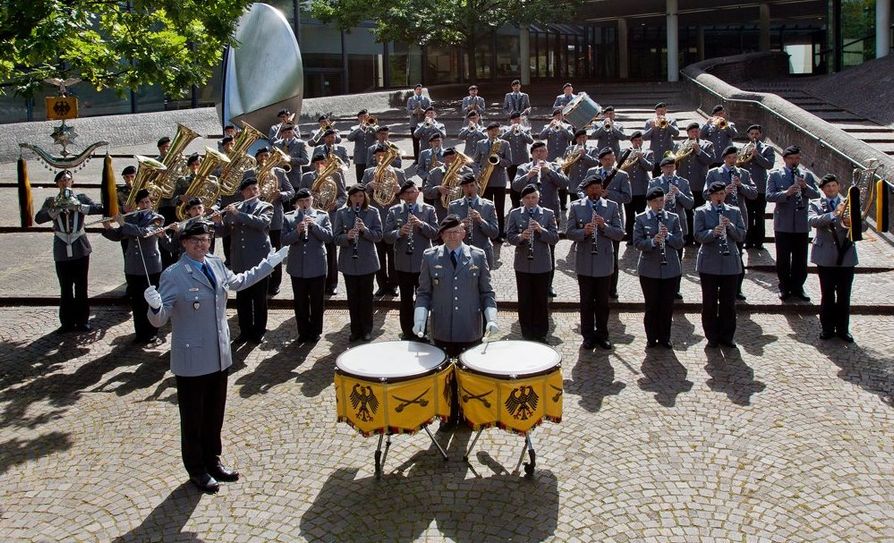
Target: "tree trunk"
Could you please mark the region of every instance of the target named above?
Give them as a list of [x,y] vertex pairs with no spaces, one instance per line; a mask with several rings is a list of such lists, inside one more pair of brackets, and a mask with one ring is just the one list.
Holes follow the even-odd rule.
[[474,37],[474,33],[470,33],[466,39],[465,47],[468,57],[468,63],[469,81],[474,82],[478,80],[477,71],[477,63],[475,54],[476,48],[476,42]]

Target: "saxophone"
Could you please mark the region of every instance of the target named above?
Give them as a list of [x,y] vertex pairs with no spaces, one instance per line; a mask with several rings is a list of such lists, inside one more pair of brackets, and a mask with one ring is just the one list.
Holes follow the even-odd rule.
[[199,198],[207,210],[217,203],[221,193],[221,187],[218,180],[210,173],[221,164],[227,164],[231,161],[226,155],[206,146],[205,149],[206,153],[199,166],[198,170],[184,194],[187,198],[187,202],[180,203],[176,210],[177,219],[183,222],[187,217],[188,200],[195,197]]
[[474,162],[472,158],[463,153],[456,151],[456,157],[444,173],[442,180],[442,185],[450,189],[449,191],[441,195],[441,204],[447,210],[451,201],[461,198],[462,192],[459,173],[462,168]]
[[394,160],[399,156],[399,150],[396,145],[389,142],[384,142],[387,146],[385,152],[380,158],[373,175],[373,180],[376,188],[373,193],[372,197],[375,203],[381,207],[386,208],[391,205],[394,200],[397,189],[397,178],[394,172],[388,168]]
[[259,131],[247,123],[242,121],[243,128],[235,142],[230,155],[230,159],[223,168],[219,178],[219,182],[222,195],[231,196],[236,192],[245,172],[256,167],[256,160],[248,153],[248,149],[258,140],[264,137]]
[[499,139],[495,139],[490,148],[487,163],[481,173],[479,180],[479,194],[484,194],[489,182],[491,176],[495,167],[500,161],[499,153],[502,146],[502,141]]
[[320,209],[329,212],[334,207],[338,196],[338,185],[333,176],[344,164],[338,156],[334,152],[330,152],[324,164],[324,166],[318,173],[317,177],[311,187],[311,192]]
[[267,202],[273,202],[280,191],[280,181],[278,176],[273,173],[274,168],[281,168],[289,172],[288,162],[291,158],[278,148],[271,148],[271,156],[257,169],[257,178],[260,191],[260,198]]

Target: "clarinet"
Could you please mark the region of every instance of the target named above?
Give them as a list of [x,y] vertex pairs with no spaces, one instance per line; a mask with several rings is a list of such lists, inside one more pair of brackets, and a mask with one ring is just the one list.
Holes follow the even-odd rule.
[[[719,239],[719,251],[721,256],[729,256],[730,254],[727,236],[726,227],[724,227],[723,231]],[[717,208],[718,218],[718,224],[722,226],[722,220],[724,216],[722,207]]]
[[[591,250],[590,254],[595,256],[599,254],[598,247],[598,227],[594,226],[594,230],[593,232],[591,246]],[[597,214],[594,208],[593,213],[592,220],[595,224],[595,219]]]
[[407,207],[407,218],[406,220],[407,224],[410,224],[410,230],[408,234],[408,238],[406,247],[405,252],[406,255],[413,255],[415,251],[415,244],[414,240],[415,234],[414,229],[411,223],[411,218],[414,216],[412,212],[411,208]]
[[[531,237],[527,241],[527,260],[531,261],[535,259],[534,250],[534,233],[532,228],[531,231]],[[533,218],[533,208],[529,212],[529,223]],[[531,229],[530,225],[528,225],[528,229]]]
[[[664,266],[668,265],[666,249],[666,243],[664,239],[663,239],[658,243],[661,259],[660,265]],[[660,214],[656,215],[659,227],[659,233],[662,225],[666,227],[666,225],[663,220],[665,217],[665,213],[662,211]]]
[[302,234],[302,242],[307,243],[309,238],[309,228],[307,224],[305,224],[305,228]]
[[731,205],[739,206],[738,195],[738,188],[734,181],[733,177],[740,177],[737,168],[730,169],[731,174],[732,188],[728,195]]
[[[352,241],[352,259],[359,259],[359,241],[360,233],[358,229],[357,235]],[[354,225],[355,229],[359,220],[360,206],[355,206],[352,208],[355,221]]]
[[471,245],[471,238],[472,240],[473,228],[472,221],[470,215],[472,208],[472,201],[467,198],[467,210],[465,219],[467,223],[465,228],[466,230],[466,237]]
[[[800,189],[795,195],[795,204],[796,210],[802,210],[805,208],[804,203],[804,199],[802,194],[804,189]],[[795,166],[792,170],[793,178],[793,183],[797,183],[797,178],[801,177],[799,168]]]

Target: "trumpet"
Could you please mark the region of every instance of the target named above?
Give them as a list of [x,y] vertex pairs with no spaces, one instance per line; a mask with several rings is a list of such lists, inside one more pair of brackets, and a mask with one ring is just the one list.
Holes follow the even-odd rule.
[[611,130],[613,126],[612,120],[610,119],[605,119],[604,123],[603,124],[604,128],[608,130]]
[[653,123],[656,127],[660,129],[664,129],[669,126],[669,122],[665,116],[658,116],[653,119]]
[[360,125],[361,129],[366,132],[371,132],[369,131],[375,132],[379,127],[378,123],[378,119],[374,116],[368,116],[367,120]]
[[726,118],[721,116],[716,116],[712,118],[711,123],[716,129],[722,130],[728,127],[728,122]]
[[433,126],[434,122],[432,117],[426,117],[424,122],[423,123],[426,128],[429,128]]

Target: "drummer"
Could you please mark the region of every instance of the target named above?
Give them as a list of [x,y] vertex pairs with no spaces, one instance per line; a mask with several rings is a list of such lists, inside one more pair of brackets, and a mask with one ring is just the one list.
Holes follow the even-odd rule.
[[[430,340],[450,357],[456,357],[466,349],[481,342],[483,328],[489,333],[498,332],[495,294],[491,281],[490,269],[484,250],[464,244],[466,228],[458,216],[450,214],[440,222],[438,233],[443,241],[443,245],[428,249],[424,252],[415,303],[413,334],[420,336],[424,333],[430,310],[431,314]],[[443,429],[448,429],[456,424],[459,414],[455,387],[451,398],[454,406],[452,419]],[[483,327],[482,314],[486,322]]]

